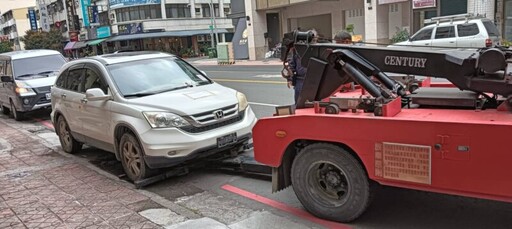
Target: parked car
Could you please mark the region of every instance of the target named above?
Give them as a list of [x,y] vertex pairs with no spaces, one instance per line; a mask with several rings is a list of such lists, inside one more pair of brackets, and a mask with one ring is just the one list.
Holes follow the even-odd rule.
[[457,15],[434,18],[429,21],[435,23],[424,27],[414,34],[409,40],[393,44],[392,46],[411,46],[435,48],[443,49],[444,48],[478,48],[491,47],[500,44],[500,34],[495,24],[489,19],[479,17],[475,17],[470,14],[468,15]]
[[55,82],[59,70],[66,62],[65,57],[58,52],[53,50],[28,50],[26,51],[15,51],[0,54],[0,75],[1,79],[0,94],[0,104],[3,114],[9,114],[16,120],[22,120],[25,112],[51,107],[50,98],[50,88]]
[[180,58],[170,54],[154,52],[127,52],[84,58],[68,63],[63,67],[55,85],[52,89],[52,109],[51,118],[55,126],[63,150],[69,153],[78,152],[86,144],[114,153],[121,162],[128,177],[134,181],[144,179],[160,168],[172,167],[187,161],[233,149],[238,150],[250,145],[252,141],[251,131],[256,121],[255,115],[249,106],[244,94],[216,83],[207,77],[204,73]]

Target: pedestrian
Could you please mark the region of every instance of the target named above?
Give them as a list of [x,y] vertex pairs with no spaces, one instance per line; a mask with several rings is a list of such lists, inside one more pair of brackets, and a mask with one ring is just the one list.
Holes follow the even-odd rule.
[[[301,58],[300,56],[294,47],[292,47],[290,51],[291,55],[291,56],[288,60],[288,65],[290,69],[293,74],[291,78],[291,79],[288,80],[288,85],[287,83],[288,88],[292,88],[293,86],[294,92],[294,99],[295,103],[297,103],[301,90],[302,90],[306,75],[307,69],[306,67],[302,66],[301,62]],[[312,29],[313,37],[312,43],[316,43],[317,38],[318,40],[318,35],[316,31],[317,30]]]
[[334,39],[335,43],[340,44],[352,44],[352,36],[347,32],[342,30],[335,34]]

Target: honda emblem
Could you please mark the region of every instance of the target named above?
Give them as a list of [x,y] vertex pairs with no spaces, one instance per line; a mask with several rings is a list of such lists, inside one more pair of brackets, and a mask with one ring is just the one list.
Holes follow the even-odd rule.
[[213,114],[215,118],[216,119],[220,119],[224,117],[224,112],[221,110],[217,110],[219,111],[214,111]]

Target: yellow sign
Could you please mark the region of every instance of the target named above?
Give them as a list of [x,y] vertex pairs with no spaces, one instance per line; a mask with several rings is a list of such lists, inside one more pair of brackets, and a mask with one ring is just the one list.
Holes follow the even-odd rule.
[[363,40],[363,36],[361,35],[352,35],[352,42],[362,42]]

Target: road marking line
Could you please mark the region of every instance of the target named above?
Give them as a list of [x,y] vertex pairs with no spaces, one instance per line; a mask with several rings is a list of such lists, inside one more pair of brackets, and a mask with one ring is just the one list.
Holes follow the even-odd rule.
[[270,104],[263,103],[251,102],[247,102],[252,105],[266,106],[275,107],[279,106],[280,105]]
[[53,130],[54,130],[54,127],[52,123],[46,120],[39,119],[35,119],[36,121],[49,128]]
[[239,188],[231,185],[226,184],[221,187],[222,189],[261,203],[272,207],[292,214],[299,217],[299,218],[306,219],[313,222],[328,228],[332,228],[347,229],[351,227],[343,224],[321,219],[314,216],[304,210],[292,207],[280,202],[261,196]]
[[230,79],[219,79],[213,78],[214,81],[219,82],[232,82],[249,83],[254,83],[271,84],[287,84],[287,82],[279,81],[274,81],[266,80],[268,81],[260,80],[248,80]]

